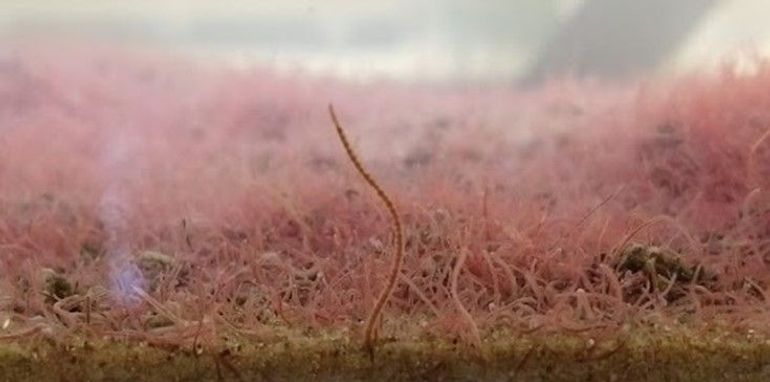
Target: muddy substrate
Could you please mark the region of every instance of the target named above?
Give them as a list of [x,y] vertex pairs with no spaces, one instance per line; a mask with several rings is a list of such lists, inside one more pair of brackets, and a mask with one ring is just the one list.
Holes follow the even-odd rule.
[[408,340],[382,339],[373,355],[362,350],[359,341],[352,340],[349,335],[291,335],[265,342],[253,340],[229,340],[227,345],[211,348],[199,345],[187,346],[157,346],[142,342],[105,339],[98,341],[75,340],[68,344],[53,339],[33,338],[0,343],[0,379],[6,381],[263,381],[599,381],[770,381],[770,338],[750,331],[742,333],[717,329],[699,330],[660,327],[621,331],[608,337],[596,339],[588,335],[499,333],[485,339],[480,350],[461,343],[419,338]]

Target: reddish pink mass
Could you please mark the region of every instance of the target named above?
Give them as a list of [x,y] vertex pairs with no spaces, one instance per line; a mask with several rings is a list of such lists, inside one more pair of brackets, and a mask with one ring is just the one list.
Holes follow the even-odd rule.
[[[67,53],[54,49],[21,50],[0,60],[0,296],[0,303],[24,317],[45,316],[52,308],[40,280],[40,270],[48,267],[77,285],[63,298],[106,290],[115,292],[112,267],[133,267],[144,274],[131,315],[166,309],[183,322],[213,316],[212,328],[259,328],[272,322],[314,327],[355,326],[368,313],[386,277],[392,248],[388,217],[350,165],[337,141],[325,107],[333,101],[363,162],[394,199],[406,225],[406,256],[403,275],[385,312],[385,321],[399,317],[424,322],[421,331],[464,334],[469,324],[452,300],[457,297],[483,333],[496,327],[580,329],[685,317],[703,323],[717,317],[757,327],[767,326],[765,293],[770,283],[770,66],[762,64],[756,73],[737,75],[732,70],[616,87],[558,80],[537,91],[521,92],[507,86],[444,86],[389,83],[354,84],[336,80],[277,74],[262,69],[236,70],[144,53],[67,46]],[[96,330],[145,330],[143,320],[130,320],[113,292],[93,308],[88,321]],[[678,266],[666,269],[635,268],[626,261],[632,247],[662,254],[657,264],[676,258]],[[453,292],[452,270],[461,252],[467,254]],[[73,323],[84,323],[83,309],[64,310]],[[146,264],[149,252],[158,256],[156,273]]]

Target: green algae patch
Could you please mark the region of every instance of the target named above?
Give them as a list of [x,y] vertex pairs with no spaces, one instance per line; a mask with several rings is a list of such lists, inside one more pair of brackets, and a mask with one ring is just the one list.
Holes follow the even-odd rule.
[[85,341],[69,344],[48,340],[25,340],[21,342],[0,344],[0,379],[11,381],[61,380],[66,381],[296,381],[304,380],[325,381],[587,381],[638,381],[655,380],[678,381],[770,381],[770,340],[764,336],[715,330],[705,331],[639,329],[597,340],[588,335],[542,334],[518,335],[500,332],[485,338],[480,349],[463,344],[422,338],[380,341],[373,355],[365,352],[358,342],[339,334],[285,337],[268,341],[229,341],[228,346],[215,349],[151,346],[143,342],[108,340],[96,342]]

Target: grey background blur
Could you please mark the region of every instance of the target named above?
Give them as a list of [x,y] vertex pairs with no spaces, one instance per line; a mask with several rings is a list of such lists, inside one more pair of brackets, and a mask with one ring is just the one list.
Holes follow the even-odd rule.
[[55,38],[101,40],[119,44],[146,44],[236,66],[263,65],[282,71],[295,71],[363,80],[391,78],[413,81],[465,80],[522,83],[537,83],[552,76],[569,74],[607,79],[621,79],[651,73],[670,73],[714,67],[728,60],[751,67],[750,56],[770,54],[770,2],[758,0],[455,0],[416,0],[360,1],[349,0],[161,1],[84,1],[4,0],[0,6],[0,42],[41,41]]

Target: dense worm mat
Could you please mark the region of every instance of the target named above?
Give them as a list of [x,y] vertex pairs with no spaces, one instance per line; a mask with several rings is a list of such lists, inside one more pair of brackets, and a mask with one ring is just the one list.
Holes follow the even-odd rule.
[[691,328],[726,327],[737,332],[767,333],[770,267],[770,67],[761,62],[748,74],[731,70],[613,87],[565,80],[525,93],[503,86],[364,84],[275,74],[263,69],[233,70],[156,54],[68,46],[17,50],[0,58],[0,340],[91,338],[129,340],[157,346],[220,347],[235,339],[271,339],[278,326],[307,333],[342,332],[356,344],[363,340],[364,325],[388,279],[396,244],[387,214],[347,160],[329,118],[327,106],[332,101],[361,160],[398,207],[404,230],[404,263],[377,324],[380,344],[428,338],[477,346],[500,330],[516,336],[553,333],[611,335],[632,327],[660,328],[683,324]]

